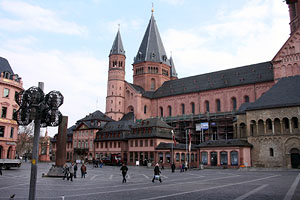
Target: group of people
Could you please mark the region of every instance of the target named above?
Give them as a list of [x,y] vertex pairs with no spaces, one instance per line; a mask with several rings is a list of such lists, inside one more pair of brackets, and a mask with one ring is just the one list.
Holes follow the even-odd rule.
[[[72,162],[68,167],[67,163],[65,163],[63,167],[63,171],[64,175],[63,180],[65,180],[65,179],[73,181],[73,177],[76,178],[77,178],[77,172],[78,168],[77,163]],[[87,173],[86,171],[86,167],[84,163],[83,162],[80,169],[81,171],[81,178],[85,178],[85,174]]]

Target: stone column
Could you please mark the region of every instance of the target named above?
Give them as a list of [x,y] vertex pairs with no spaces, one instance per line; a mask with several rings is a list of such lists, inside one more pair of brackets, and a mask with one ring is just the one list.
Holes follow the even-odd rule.
[[293,120],[289,119],[289,129],[291,135],[292,133],[292,121]]
[[67,116],[63,116],[62,121],[59,126],[58,130],[57,143],[56,157],[56,161],[55,165],[58,166],[62,166],[65,164],[66,160],[66,148],[67,134],[67,130],[68,118]]
[[281,120],[280,123],[280,129],[281,133],[279,134],[283,134],[283,124]]
[[272,121],[272,133],[274,136],[275,132],[274,121]]
[[266,121],[263,122],[264,128],[264,135],[266,135],[267,131],[266,130],[267,126],[266,125]]

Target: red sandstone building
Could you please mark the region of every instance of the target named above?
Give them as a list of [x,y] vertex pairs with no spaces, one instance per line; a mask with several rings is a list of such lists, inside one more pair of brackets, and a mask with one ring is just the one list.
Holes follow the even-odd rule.
[[13,114],[19,107],[15,101],[15,97],[16,93],[18,93],[23,90],[23,84],[22,80],[18,75],[14,73],[7,60],[1,57],[0,58],[0,102],[1,106],[0,127],[0,158],[6,158],[11,159],[15,158],[16,154],[16,143],[18,135],[18,127],[17,123],[13,118]]
[[[89,152],[85,155],[100,158],[109,154],[119,154],[123,160],[133,165],[137,162],[141,163],[145,160],[169,165],[173,161],[177,166],[182,163],[188,161],[190,166],[198,166],[202,164],[209,166],[216,166],[237,167],[243,165],[248,166],[277,166],[290,167],[300,165],[300,145],[299,124],[300,113],[294,112],[292,116],[284,117],[282,121],[289,130],[289,135],[284,136],[289,150],[277,150],[281,136],[277,138],[276,134],[265,136],[274,123],[271,119],[280,114],[280,110],[270,112],[271,106],[265,106],[263,111],[257,111],[262,119],[258,122],[260,126],[253,126],[253,121],[247,121],[247,117],[253,117],[252,112],[243,109],[247,105],[259,104],[261,98],[272,93],[271,88],[276,87],[280,80],[286,77],[299,77],[300,73],[300,37],[299,18],[300,3],[296,1],[286,1],[289,7],[290,17],[291,34],[287,41],[271,61],[244,66],[215,72],[187,77],[179,79],[175,69],[173,58],[168,58],[163,45],[153,13],[133,63],[133,84],[125,81],[125,52],[121,38],[120,31],[118,31],[109,54],[109,64],[106,105],[106,115],[113,120],[108,122],[102,127],[85,135],[85,139],[81,139],[80,151]],[[291,93],[294,109],[299,109],[298,93]],[[195,127],[202,123],[207,123],[209,127],[202,132]],[[171,130],[174,130],[177,142],[176,146],[172,144]],[[74,147],[80,140],[77,133],[73,139]],[[250,127],[261,127],[256,129],[257,134],[250,134],[254,129]],[[285,165],[279,165],[280,160],[287,160]],[[273,113],[268,119],[264,119],[267,113]],[[286,105],[278,103],[282,110]],[[264,148],[270,148],[270,154],[268,154]],[[286,84],[285,89],[294,90]],[[246,117],[237,111],[246,112]],[[191,145],[189,149],[187,144],[191,139]],[[268,165],[266,160],[275,164]],[[94,137],[94,144],[90,143]],[[81,140],[85,141],[83,146]],[[81,126],[77,126],[78,131]],[[254,163],[251,158],[255,158]]]

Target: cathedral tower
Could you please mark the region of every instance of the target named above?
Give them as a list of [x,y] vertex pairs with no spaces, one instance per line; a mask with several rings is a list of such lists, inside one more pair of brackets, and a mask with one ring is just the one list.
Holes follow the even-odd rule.
[[120,120],[123,116],[125,114],[124,109],[125,98],[124,94],[125,80],[125,61],[126,57],[121,38],[120,32],[118,29],[118,31],[111,49],[109,56],[109,60],[108,83],[107,87],[106,108],[106,115],[110,117],[115,120]]
[[300,25],[300,21],[299,17],[300,13],[300,2],[299,4],[298,0],[286,0],[286,4],[287,2],[289,9],[290,21],[290,25],[291,35]]
[[152,14],[148,25],[141,44],[138,51],[137,55],[134,59],[133,68],[133,83],[142,87],[146,91],[155,91],[159,87],[166,81],[171,80],[172,73],[170,61],[167,57],[155,20],[153,14],[153,9]]

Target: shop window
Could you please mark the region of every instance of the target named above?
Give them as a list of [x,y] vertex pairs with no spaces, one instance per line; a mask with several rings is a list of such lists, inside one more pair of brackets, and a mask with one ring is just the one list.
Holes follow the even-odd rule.
[[238,152],[237,151],[233,151],[230,153],[231,159],[231,165],[233,166],[237,166],[238,164]]
[[223,165],[228,165],[227,152],[223,151],[224,152],[220,152],[220,164]]
[[181,162],[184,162],[185,160],[185,154],[183,153],[181,153]]
[[203,165],[207,165],[208,163],[208,153],[206,152],[201,152],[201,162]]
[[179,162],[180,158],[180,154],[178,153],[176,153],[176,162]]
[[166,159],[167,163],[171,163],[171,158],[170,153],[166,153]]
[[164,162],[163,155],[163,153],[161,152],[158,153],[159,158],[159,162],[162,163]]

